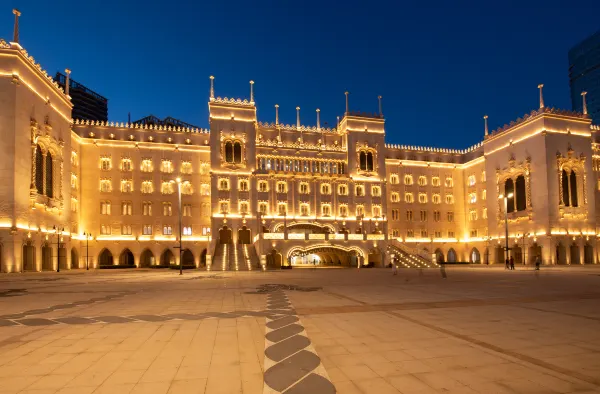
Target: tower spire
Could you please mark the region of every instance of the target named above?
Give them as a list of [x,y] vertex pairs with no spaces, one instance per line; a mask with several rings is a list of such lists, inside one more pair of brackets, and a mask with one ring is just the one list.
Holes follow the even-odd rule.
[[484,135],[487,136],[488,136],[488,116],[486,115],[485,114],[483,118],[484,120]]
[[583,102],[583,114],[586,115],[588,114],[586,98],[587,92],[585,91],[584,90],[581,94]]
[[346,109],[345,113],[348,114],[349,110],[349,92],[347,91],[345,92],[346,102]]
[[211,75],[209,78],[210,78],[210,99],[214,99],[214,81],[215,77]]
[[279,125],[279,120],[278,111],[279,105],[277,104],[275,104],[275,110],[276,114],[275,123],[277,125]]
[[382,96],[380,95],[378,96],[379,112],[379,116],[382,117],[383,117],[382,108]]
[[250,102],[253,103],[254,103],[254,99],[253,88],[254,82],[252,79],[250,82]]
[[539,91],[539,95],[540,107],[538,108],[542,109],[546,106],[544,105],[543,92],[543,84],[539,84],[538,87]]
[[21,14],[21,12],[17,9],[13,9],[13,14],[15,15],[14,26],[13,38],[13,42],[18,44],[19,42],[19,17]]
[[67,68],[66,70],[65,68],[66,77],[65,92],[66,96],[69,96],[70,86],[70,78],[71,70]]
[[320,124],[320,109],[316,109],[317,119],[317,130],[320,130],[321,129]]
[[296,107],[297,113],[297,129],[300,129],[300,107]]

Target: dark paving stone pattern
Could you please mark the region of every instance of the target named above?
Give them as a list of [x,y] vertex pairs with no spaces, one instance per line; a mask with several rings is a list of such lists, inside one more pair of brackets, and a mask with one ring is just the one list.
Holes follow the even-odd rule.
[[309,393],[328,394],[332,394],[336,393],[336,389],[331,382],[320,375],[312,373],[284,393],[289,394],[304,394]]
[[265,371],[264,376],[265,383],[275,390],[282,391],[286,389],[319,366],[320,362],[320,358],[313,353],[305,350],[303,350],[282,361]]
[[303,349],[307,347],[311,342],[307,337],[299,335],[294,335],[294,336],[284,340],[271,346],[265,350],[265,355],[274,361],[278,362]]
[[274,330],[288,325],[299,321],[298,317],[296,316],[287,316],[280,319],[275,320],[268,323],[267,322],[267,327]]

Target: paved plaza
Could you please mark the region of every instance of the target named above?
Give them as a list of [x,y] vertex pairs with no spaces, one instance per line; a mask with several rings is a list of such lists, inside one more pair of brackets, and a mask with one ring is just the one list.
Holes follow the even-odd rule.
[[0,394],[201,393],[488,393],[600,393],[600,270],[594,267],[548,268],[538,272],[523,268],[511,271],[495,268],[449,268],[445,280],[438,270],[402,270],[394,277],[390,269],[300,269],[265,272],[214,272],[186,271],[182,277],[174,270],[143,270],[75,271],[56,273],[9,274],[0,276]]

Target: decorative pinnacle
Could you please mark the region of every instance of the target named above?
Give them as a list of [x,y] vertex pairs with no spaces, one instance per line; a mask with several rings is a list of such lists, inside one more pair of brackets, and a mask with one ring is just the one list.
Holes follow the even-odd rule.
[[381,118],[383,116],[382,111],[382,97],[380,94],[378,97],[379,109],[379,114]]
[[297,127],[299,130],[300,126],[300,107],[296,107],[297,113]]
[[17,9],[13,9],[13,13],[15,16],[14,28],[13,37],[13,42],[18,43],[19,43],[19,16],[21,16],[21,12]]
[[538,86],[540,97],[539,96],[540,103],[540,107],[538,108],[542,109],[546,106],[544,106],[543,93],[543,84],[539,84]]
[[210,98],[213,99],[214,99],[214,81],[215,77],[211,75],[209,78],[210,78]]
[[254,98],[253,89],[254,81],[252,80],[250,80],[250,102],[254,102]]
[[71,70],[67,68],[68,69],[65,69],[66,76],[65,93],[68,97],[69,96],[70,86],[70,78]]
[[349,102],[348,100],[349,92],[347,91],[344,93],[346,97],[346,114],[348,114],[349,110]]
[[583,101],[583,114],[586,115],[588,114],[586,99],[587,92],[585,91],[584,90],[581,94]]
[[486,115],[485,114],[483,118],[484,120],[485,130],[484,135],[487,136],[488,136],[488,116]]
[[317,130],[320,130],[320,109],[317,108],[316,110],[317,116]]
[[275,104],[276,114],[276,118],[275,122],[277,126],[279,124],[278,111],[279,105],[277,104]]

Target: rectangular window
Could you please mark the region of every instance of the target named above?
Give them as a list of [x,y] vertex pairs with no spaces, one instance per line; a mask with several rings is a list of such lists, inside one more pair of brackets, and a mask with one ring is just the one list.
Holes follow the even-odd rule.
[[287,184],[284,182],[278,182],[277,185],[277,192],[280,193],[286,193],[287,191]]
[[455,238],[455,232],[453,231],[448,231],[448,238]]
[[284,203],[279,203],[278,206],[278,214],[279,216],[283,216],[287,214],[287,205]]
[[247,201],[244,201],[239,203],[239,213],[244,215],[248,214],[249,209],[249,205]]
[[356,216],[359,217],[364,217],[364,206],[360,205],[359,205],[357,206],[356,207]]
[[150,225],[143,225],[143,235],[152,235],[152,226]]
[[248,191],[249,189],[249,184],[248,180],[240,180],[239,183],[239,190],[242,191]]
[[420,213],[420,220],[423,222],[427,221],[427,211],[423,210],[421,210]]
[[191,174],[192,172],[192,163],[189,161],[183,161],[181,165],[181,173],[184,174]]
[[372,207],[372,211],[373,217],[377,218],[381,217],[381,206],[377,205]]
[[310,211],[309,210],[309,205],[307,204],[301,204],[300,207],[300,211],[302,216],[308,216]]
[[192,234],[192,227],[190,226],[184,226],[183,229],[183,235],[186,236],[191,236]]
[[355,192],[356,196],[363,196],[365,195],[364,190],[364,186],[360,185],[357,185],[355,189]]
[[322,184],[321,187],[321,194],[327,195],[331,194],[331,186],[328,184]]
[[440,211],[434,211],[433,213],[433,217],[435,222],[439,222],[441,220],[441,216]]
[[110,180],[104,179],[100,181],[100,188],[101,192],[111,192],[112,190],[112,185]]
[[428,237],[428,233],[426,229],[422,229],[420,232],[421,234],[421,238],[426,238]]
[[262,215],[266,215],[268,212],[268,203],[266,202],[260,202],[259,205],[259,210]]
[[101,235],[111,235],[111,226],[109,225],[101,225],[101,227],[100,231]]
[[191,204],[184,204],[182,208],[182,215],[185,217],[191,217],[192,215],[192,208]]
[[471,230],[470,233],[470,237],[473,238],[477,238],[478,236],[478,231],[476,230]]
[[122,208],[122,213],[120,214],[127,216],[131,216],[132,214],[132,203],[128,201],[124,202],[123,201],[121,206]]
[[101,170],[106,171],[110,170],[112,166],[111,163],[111,158],[107,157],[104,157],[100,159],[100,164]]
[[322,216],[330,216],[331,214],[331,206],[328,204],[323,204],[322,207]]
[[341,195],[347,195],[348,193],[348,189],[347,185],[343,184],[338,186],[338,194]]
[[442,235],[441,231],[435,231],[434,234],[434,238],[441,238],[442,236]]
[[121,192],[126,193],[131,193],[133,190],[133,181],[131,180],[121,180]]
[[412,222],[413,220],[413,211],[411,210],[407,210],[406,213],[406,219],[408,222]]
[[202,235],[205,236],[210,235],[211,233],[211,228],[209,227],[204,226],[203,228],[202,226]]
[[161,172],[166,173],[172,173],[173,171],[173,163],[169,160],[164,160],[164,158],[161,162]]
[[111,213],[111,202],[109,201],[102,201],[101,204],[101,214],[104,215],[110,215]]
[[379,186],[372,186],[372,196],[377,197],[381,196],[381,187]]
[[220,213],[225,214],[229,212],[229,202],[225,201],[222,201],[220,204]]
[[448,211],[450,212],[447,212],[447,221],[450,222],[454,222],[454,213],[452,211]]
[[172,226],[170,225],[164,225],[163,228],[163,235],[172,235]]
[[152,214],[152,203],[150,202],[143,202],[142,205],[143,215],[146,216],[151,216]]
[[172,216],[172,204],[167,202],[163,202],[163,216]]
[[148,194],[153,193],[153,185],[152,181],[143,181],[141,190],[142,194]]
[[150,159],[143,159],[141,163],[141,171],[144,172],[151,172],[153,171],[153,167],[152,160]]
[[407,231],[407,238],[414,238],[414,230],[410,229],[408,230]]
[[132,163],[131,159],[127,159],[123,158],[121,164],[121,170],[125,172],[129,172],[132,171]]
[[302,182],[304,183],[300,183],[299,188],[299,193],[302,194],[308,194],[309,192],[309,185],[310,184]]
[[267,192],[268,190],[268,185],[267,181],[259,181],[258,185],[259,187],[259,191],[262,192]]
[[131,225],[123,225],[121,230],[121,234],[124,235],[132,235],[132,229]]
[[348,207],[346,205],[343,205],[339,206],[339,215],[342,217],[346,217],[348,214]]

